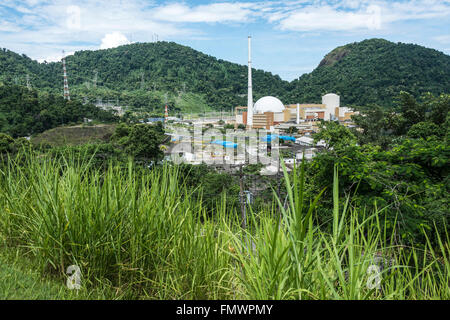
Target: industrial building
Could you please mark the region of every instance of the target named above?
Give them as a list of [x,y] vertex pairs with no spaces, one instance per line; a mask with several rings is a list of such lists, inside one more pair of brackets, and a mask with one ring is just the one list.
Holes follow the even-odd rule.
[[[340,106],[340,97],[332,92],[322,97],[322,104],[295,104],[285,105],[277,98],[271,96],[267,96],[260,99],[255,103],[252,112],[248,112],[248,108],[241,106],[235,108],[235,126],[242,124],[249,128],[273,130],[274,127],[285,123],[300,124],[306,122],[321,120],[328,121],[332,120],[347,121],[351,120],[351,115],[358,113],[349,108]],[[248,118],[252,115],[252,121]]]
[[[304,157],[308,160],[312,159],[321,149],[327,147],[324,141],[314,141],[312,134],[317,131],[318,120],[329,121],[342,121],[344,125],[351,125],[351,115],[356,114],[351,108],[341,107],[339,95],[332,93],[324,95],[320,104],[301,103],[291,104],[285,104],[277,98],[272,96],[265,96],[253,103],[251,56],[251,37],[248,37],[248,96],[247,106],[239,106],[234,108],[234,116],[230,115],[226,122],[228,124],[234,123],[236,129],[244,125],[246,129],[266,129],[272,133],[261,137],[257,147],[248,145],[244,142],[235,141],[236,137],[241,137],[241,132],[226,133],[228,141],[222,140],[225,133],[214,135],[216,140],[202,139],[196,142],[191,140],[191,133],[185,132],[186,139],[179,134],[175,134],[172,138],[174,146],[171,152],[177,158],[192,164],[198,164],[204,162],[216,165],[223,163],[238,165],[245,164],[250,158],[257,159],[263,163],[270,163],[269,150],[271,155],[273,150],[284,151],[287,157],[283,160],[289,170],[293,165]],[[225,122],[222,115],[213,119],[201,119],[195,123],[210,124],[210,129],[221,128]],[[275,174],[280,171],[280,167],[272,163],[261,169],[261,174]],[[272,139],[279,140],[281,144],[272,145]],[[217,122],[222,119],[222,125]],[[197,145],[197,148],[192,148],[192,145]],[[230,148],[234,151],[229,154]]]
[[329,93],[323,96],[321,104],[294,104],[284,105],[278,98],[271,96],[267,96],[263,97],[253,104],[252,70],[251,49],[251,37],[248,37],[248,101],[247,106],[239,106],[235,108],[235,129],[241,124],[245,125],[249,129],[265,129],[273,131],[275,127],[283,124],[290,123],[298,126],[302,122],[310,122],[320,120],[328,121],[333,120],[346,121],[350,120],[352,115],[357,113],[349,108],[340,106],[340,98],[337,94]]

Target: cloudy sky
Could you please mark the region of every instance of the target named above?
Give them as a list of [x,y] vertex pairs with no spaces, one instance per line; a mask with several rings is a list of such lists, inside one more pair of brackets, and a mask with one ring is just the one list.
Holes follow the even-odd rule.
[[40,61],[54,61],[60,59],[62,50],[71,53],[78,50],[104,49],[132,42],[151,42],[156,40],[173,41],[225,60],[245,64],[247,59],[247,35],[253,35],[253,66],[280,75],[283,79],[290,80],[314,69],[326,53],[339,45],[376,37],[396,42],[415,43],[450,54],[450,0],[369,0],[267,1],[250,0],[246,1],[206,1],[98,0],[94,1],[82,0],[0,0],[0,46],[31,57]]

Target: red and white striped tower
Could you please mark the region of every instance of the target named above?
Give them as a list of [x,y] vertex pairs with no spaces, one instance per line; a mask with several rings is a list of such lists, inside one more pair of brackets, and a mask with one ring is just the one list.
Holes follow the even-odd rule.
[[165,115],[164,118],[165,116],[164,120],[166,124],[168,120],[168,107],[166,103],[165,108]]
[[64,99],[70,100],[70,96],[68,84],[66,68],[65,53],[63,49],[62,54],[63,74],[64,80]]

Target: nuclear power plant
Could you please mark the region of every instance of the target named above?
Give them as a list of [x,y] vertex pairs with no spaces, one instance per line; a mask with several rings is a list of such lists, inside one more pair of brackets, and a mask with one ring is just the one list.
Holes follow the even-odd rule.
[[297,126],[301,129],[313,125],[312,122],[320,120],[328,121],[332,120],[344,122],[350,122],[351,116],[357,113],[350,108],[340,106],[340,98],[337,94],[329,93],[323,96],[321,104],[300,103],[290,104],[284,104],[278,98],[271,96],[263,97],[253,104],[252,64],[251,53],[251,38],[249,35],[248,40],[248,99],[247,106],[239,106],[235,107],[235,128],[242,124],[248,129],[265,129],[273,131],[277,127],[282,128],[288,126]]
[[[187,163],[198,164],[203,162],[220,163],[225,161],[229,164],[241,165],[248,161],[249,155],[255,157],[256,153],[259,159],[268,158],[267,154],[261,156],[255,146],[248,146],[240,140],[242,129],[248,130],[249,137],[254,133],[253,129],[264,129],[268,131],[266,138],[258,135],[263,143],[259,146],[264,150],[284,152],[284,162],[289,172],[296,161],[301,161],[303,157],[307,160],[312,159],[318,151],[327,146],[324,141],[314,141],[312,134],[317,131],[319,121],[338,121],[347,126],[352,126],[351,116],[358,113],[349,108],[341,106],[340,96],[334,93],[328,93],[322,96],[321,103],[311,103],[296,101],[295,103],[285,104],[279,98],[272,96],[264,96],[253,103],[252,62],[252,38],[248,36],[248,79],[247,106],[236,106],[233,114],[226,118],[214,116],[208,118],[204,116],[196,119],[186,119],[180,121],[189,128],[193,125],[206,125],[208,134],[206,139],[202,136],[192,138],[192,131],[176,132],[170,133],[173,145],[177,145],[172,153]],[[262,174],[272,174],[279,171],[279,167],[268,165],[263,168]],[[270,145],[272,139],[279,139],[282,144]],[[227,131],[225,136],[225,128],[231,129],[227,126],[234,125],[235,130]],[[236,149],[236,154],[231,162],[230,151],[233,155]],[[214,140],[209,140],[208,136],[215,136]],[[230,140],[225,142],[224,138]],[[198,131],[202,135],[203,131]]]

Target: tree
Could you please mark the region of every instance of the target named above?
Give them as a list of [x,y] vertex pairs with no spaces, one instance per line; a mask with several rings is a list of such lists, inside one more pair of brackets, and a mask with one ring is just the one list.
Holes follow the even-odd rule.
[[401,91],[398,98],[398,104],[402,115],[405,120],[405,124],[404,129],[402,133],[406,133],[409,128],[413,125],[425,119],[425,112],[424,108],[420,105],[410,93],[403,91]]
[[292,134],[298,133],[298,131],[297,127],[293,126],[290,126],[288,130],[287,129],[287,133]]
[[436,136],[438,137],[443,135],[443,131],[441,127],[434,123],[429,121],[423,121],[425,122],[420,122],[415,124],[408,130],[407,135],[408,136],[412,138],[421,138],[425,139],[432,136]]
[[450,94],[441,94],[440,96],[436,97],[429,93],[423,96],[424,103],[424,107],[428,112],[427,117],[428,121],[432,121],[434,123],[438,125],[442,125],[446,120],[448,113],[450,110]]
[[0,130],[14,137],[27,136],[47,130],[64,124],[77,123],[82,122],[84,118],[88,118],[102,121],[113,122],[117,121],[117,117],[112,113],[108,111],[102,110],[91,104],[84,104],[74,99],[70,101],[65,100],[61,97],[46,93],[41,94],[34,90],[29,90],[25,87],[14,85],[9,86],[0,86]]
[[356,123],[357,128],[352,130],[358,139],[359,144],[374,143],[381,145],[385,150],[391,142],[393,133],[395,132],[398,125],[397,116],[395,113],[386,110],[377,105],[369,105],[365,110],[361,110],[360,114],[352,116],[352,120]]
[[[159,146],[164,141],[164,132],[160,123],[155,125],[141,124],[134,125],[129,128],[129,130],[122,126],[119,128],[119,132],[114,136],[118,137],[121,135],[117,143],[122,146],[125,152],[139,160],[142,160],[146,162],[151,161],[158,161],[162,159],[163,153]],[[127,135],[122,135],[127,133]]]
[[323,122],[323,121],[319,123],[319,132],[313,135],[315,144],[316,143],[321,140],[325,140],[326,148],[329,149],[339,149],[351,145],[355,145],[357,140],[355,136],[349,129],[335,121]]
[[6,134],[0,133],[0,154],[5,154],[13,151],[14,139],[10,136]]

